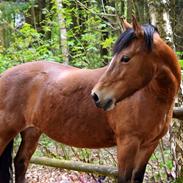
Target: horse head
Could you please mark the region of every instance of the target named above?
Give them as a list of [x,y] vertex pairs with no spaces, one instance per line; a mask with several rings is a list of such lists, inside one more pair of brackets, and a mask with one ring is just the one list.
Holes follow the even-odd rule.
[[151,24],[147,24],[140,26],[135,18],[133,17],[132,25],[125,21],[122,22],[126,30],[121,35],[115,44],[114,49],[114,55],[108,67],[105,72],[101,77],[94,87],[92,91],[92,97],[95,102],[96,106],[104,109],[105,110],[110,110],[114,108],[115,104],[124,99],[132,95],[137,91],[143,88],[149,84],[152,80],[158,76],[160,70],[164,67],[172,72],[176,77],[180,80],[177,67],[177,60],[173,51],[160,37],[157,28]]

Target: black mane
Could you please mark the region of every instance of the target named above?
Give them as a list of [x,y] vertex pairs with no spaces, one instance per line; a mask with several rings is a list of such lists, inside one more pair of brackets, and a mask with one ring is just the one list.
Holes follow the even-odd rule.
[[[132,40],[136,38],[136,36],[134,31],[135,30],[131,28],[129,29],[128,29],[120,35],[119,39],[116,42],[114,46],[113,52],[115,53],[113,54],[117,54],[122,51],[121,50],[125,48],[130,44]],[[152,49],[153,41],[153,35],[156,31],[158,34],[158,31],[156,27],[150,24],[146,24],[142,26],[142,27],[144,31],[144,36],[145,44],[148,50],[151,50]]]

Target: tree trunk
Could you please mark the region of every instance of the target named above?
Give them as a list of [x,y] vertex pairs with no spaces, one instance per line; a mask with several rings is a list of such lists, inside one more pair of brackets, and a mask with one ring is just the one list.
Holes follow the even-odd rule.
[[1,26],[0,29],[0,47],[4,47],[4,30]]
[[150,17],[151,19],[151,23],[157,27],[160,33],[161,37],[163,37],[167,43],[168,44],[175,50],[175,47],[173,39],[173,33],[170,18],[169,11],[171,7],[169,7],[170,2],[168,1],[170,0],[147,0],[148,4]]
[[31,8],[29,10],[29,15],[25,17],[25,21],[30,24],[39,32],[44,33],[43,28],[42,28],[44,23],[43,23],[45,19],[45,14],[43,14],[43,9],[46,8],[46,4],[47,4],[46,0],[41,0],[37,1],[32,1]]
[[67,41],[67,32],[66,28],[65,21],[63,14],[63,9],[62,0],[56,0],[57,9],[58,19],[59,28],[60,40],[60,44],[63,60],[65,64],[69,64],[69,53]]
[[[104,58],[103,64],[106,65],[107,65],[109,61],[108,58],[108,49],[106,48],[102,48],[104,47],[100,46],[100,52],[101,58]],[[101,36],[101,40],[103,41],[105,40],[109,37],[109,33],[104,26],[103,28],[102,26],[101,31],[102,31]],[[101,9],[102,9],[104,13],[106,13],[105,9],[106,8],[104,7],[108,5],[106,0],[102,0],[102,5]],[[104,16],[103,19],[105,22],[108,22],[108,18],[107,20]]]

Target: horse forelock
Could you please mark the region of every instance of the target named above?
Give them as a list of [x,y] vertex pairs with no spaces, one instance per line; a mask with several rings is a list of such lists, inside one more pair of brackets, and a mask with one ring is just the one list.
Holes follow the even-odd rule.
[[[113,49],[113,53],[116,54],[120,53],[124,48],[128,47],[129,44],[136,38],[137,38],[135,34],[134,29],[130,28],[126,30],[126,31],[122,33],[116,42]],[[158,31],[156,27],[150,24],[144,24],[146,25],[142,25],[142,28],[144,32],[144,36],[145,46],[146,46],[148,50],[152,50],[153,42],[153,36],[156,31],[158,34]]]

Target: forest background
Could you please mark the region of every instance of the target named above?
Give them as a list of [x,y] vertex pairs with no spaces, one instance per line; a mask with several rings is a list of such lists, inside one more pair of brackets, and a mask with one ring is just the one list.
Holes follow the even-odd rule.
[[[135,15],[141,24],[147,23],[151,23],[157,26],[161,36],[175,51],[183,69],[183,0],[0,0],[0,73],[15,65],[27,62],[39,60],[45,60],[54,61],[71,65],[82,68],[94,68],[101,67],[109,63],[112,56],[112,48],[114,43],[124,29],[121,25],[120,17],[125,17],[130,23],[132,15]],[[149,179],[156,181],[174,180],[181,176],[183,169],[183,123],[179,120],[174,120],[169,133],[166,138],[162,140],[156,152],[151,159],[146,177]],[[69,159],[74,156],[83,161],[101,164],[107,163],[116,165],[115,154],[114,150],[97,151],[97,158],[96,151],[85,149],[83,150],[71,148],[58,144],[43,136],[40,145],[37,155]],[[179,98],[175,106],[182,106],[182,94],[180,90]],[[17,145],[20,139],[17,137]],[[183,181],[180,177],[179,182]]]

